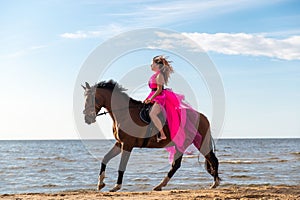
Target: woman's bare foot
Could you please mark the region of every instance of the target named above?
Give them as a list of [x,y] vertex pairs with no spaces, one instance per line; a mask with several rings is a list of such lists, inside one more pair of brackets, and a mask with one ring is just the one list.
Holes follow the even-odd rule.
[[160,142],[162,140],[166,140],[168,138],[164,135],[166,134],[161,134],[161,136],[157,138],[157,142]]

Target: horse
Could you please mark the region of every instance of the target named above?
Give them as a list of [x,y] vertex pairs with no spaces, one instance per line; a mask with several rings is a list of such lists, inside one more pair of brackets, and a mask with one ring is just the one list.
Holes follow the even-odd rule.
[[[121,154],[121,159],[119,165],[117,182],[110,192],[115,192],[121,189],[123,180],[123,176],[131,153],[134,148],[162,148],[175,145],[170,138],[170,132],[167,124],[164,124],[163,129],[168,139],[158,142],[156,134],[147,135],[147,129],[150,125],[143,121],[139,115],[141,110],[145,104],[141,101],[130,98],[126,92],[125,94],[126,89],[113,80],[103,81],[91,86],[86,82],[84,87],[83,84],[85,100],[84,117],[85,123],[90,124],[96,122],[96,117],[102,114],[110,113],[109,114],[113,122],[113,132],[116,142],[109,152],[103,158],[98,179],[98,185],[97,189],[100,190],[106,186],[104,182],[106,166],[111,159],[120,154]],[[201,113],[197,112],[199,116],[199,123],[194,125],[198,131],[202,135],[195,139],[193,143],[205,158],[205,164],[207,172],[214,178],[214,181],[210,188],[215,188],[219,185],[221,180],[218,174],[218,169],[219,163],[217,157],[215,156],[210,128],[210,124],[206,116]],[[183,153],[176,148],[176,152],[174,156],[171,168],[167,174],[159,184],[152,189],[156,191],[161,191],[168,183],[177,170],[181,167],[181,164]],[[108,111],[98,114],[102,107]],[[186,114],[188,118],[189,113],[187,110]]]

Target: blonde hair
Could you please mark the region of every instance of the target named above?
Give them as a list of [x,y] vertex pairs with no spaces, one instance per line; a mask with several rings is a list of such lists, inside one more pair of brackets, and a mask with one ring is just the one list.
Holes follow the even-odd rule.
[[166,86],[167,85],[170,75],[170,74],[174,72],[173,68],[170,63],[173,62],[166,59],[169,58],[162,55],[158,55],[153,58],[153,62],[154,62],[159,65],[159,69],[160,71],[163,75],[165,82]]

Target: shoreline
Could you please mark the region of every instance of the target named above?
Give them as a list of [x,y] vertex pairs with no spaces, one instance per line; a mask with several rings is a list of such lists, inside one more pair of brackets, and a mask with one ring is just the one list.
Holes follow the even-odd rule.
[[192,199],[224,199],[300,199],[300,185],[258,185],[240,186],[235,185],[231,186],[225,186],[214,189],[181,190],[171,190],[155,191],[133,192],[101,192],[94,190],[79,190],[67,191],[52,193],[35,193],[13,194],[1,194],[0,199],[23,199],[21,200],[30,199],[36,200],[39,199],[64,199],[68,200],[83,199],[115,199],[119,200],[124,199],[135,199],[133,200],[142,199],[146,200],[163,199],[168,199],[166,200],[177,199],[189,200]]

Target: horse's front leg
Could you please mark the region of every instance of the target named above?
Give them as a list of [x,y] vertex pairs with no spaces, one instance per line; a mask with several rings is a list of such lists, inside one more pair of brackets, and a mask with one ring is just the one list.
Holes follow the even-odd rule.
[[109,191],[111,192],[115,192],[121,189],[122,185],[123,177],[131,152],[133,148],[134,147],[129,146],[125,144],[123,144],[122,149],[121,160],[119,165],[118,176],[117,183],[114,187],[114,188]]
[[102,161],[101,165],[101,169],[99,174],[98,183],[98,190],[100,190],[105,187],[104,179],[105,177],[105,171],[107,163],[113,158],[121,153],[121,143],[117,142],[116,142],[112,149],[105,155]]
[[172,166],[166,177],[155,187],[152,189],[156,191],[161,191],[163,186],[164,188],[168,183],[169,181],[176,172],[181,166],[182,158],[183,154],[177,150],[176,151],[176,152],[174,156],[174,160],[173,161]]

